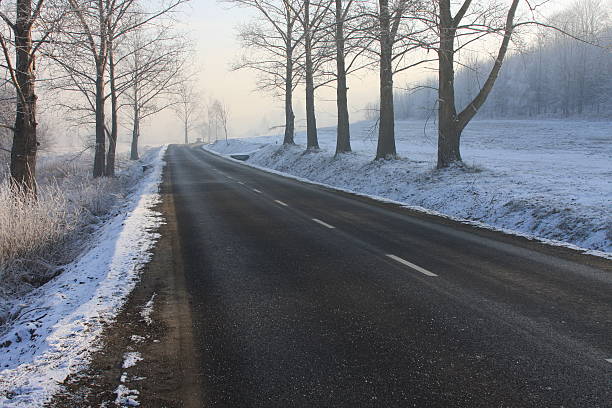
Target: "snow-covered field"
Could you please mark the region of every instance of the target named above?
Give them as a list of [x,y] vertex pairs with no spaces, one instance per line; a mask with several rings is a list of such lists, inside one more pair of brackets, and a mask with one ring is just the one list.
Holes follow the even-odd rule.
[[158,192],[164,161],[165,147],[149,150],[140,162],[150,166],[140,181],[116,209],[113,216],[94,231],[86,249],[74,262],[64,266],[60,275],[26,295],[15,308],[17,315],[0,334],[0,407],[31,407],[40,406],[51,397],[65,378],[86,365],[105,324],[112,321],[137,281],[140,269],[150,259],[149,251],[157,240],[156,228],[162,223],[161,215],[152,209],[160,200]]
[[335,127],[319,129],[321,152],[304,154],[305,132],[296,134],[296,142],[301,146],[281,148],[282,136],[270,136],[217,142],[206,147],[221,154],[252,153],[247,163],[286,173],[316,182],[396,201],[465,220],[474,221],[524,235],[569,243],[592,250],[612,253],[612,121],[566,121],[486,120],[472,122],[463,133],[462,156],[468,167],[436,170],[436,124],[419,121],[396,121],[397,150],[402,160],[388,161],[373,161],[376,148],[376,130],[373,122],[359,122],[351,126],[353,153],[335,157]]

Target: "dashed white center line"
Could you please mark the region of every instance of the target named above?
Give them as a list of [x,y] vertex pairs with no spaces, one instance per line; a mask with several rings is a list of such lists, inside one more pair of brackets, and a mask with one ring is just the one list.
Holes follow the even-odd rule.
[[240,181],[236,182],[241,185],[244,185],[244,183]]
[[283,206],[288,207],[288,204],[285,203],[279,200],[273,200],[277,203]]
[[313,221],[325,227],[330,229],[334,229],[335,227],[325,222],[315,218],[312,218]]
[[428,276],[433,277],[439,276],[421,267],[401,258],[391,254],[389,254],[385,255],[391,259],[392,259],[421,273]]
[[263,192],[257,189],[253,188],[252,190],[257,193],[263,194],[261,193]]

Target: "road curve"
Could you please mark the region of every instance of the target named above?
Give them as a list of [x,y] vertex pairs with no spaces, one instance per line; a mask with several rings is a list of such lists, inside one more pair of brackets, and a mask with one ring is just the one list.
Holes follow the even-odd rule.
[[[172,146],[167,150],[166,187],[173,195],[184,271],[192,306],[194,341],[199,359],[202,406],[213,407],[607,407],[612,405],[612,339],[612,264],[608,261],[477,228],[280,177],[212,155],[194,146]],[[183,358],[190,359],[193,353],[186,349]]]

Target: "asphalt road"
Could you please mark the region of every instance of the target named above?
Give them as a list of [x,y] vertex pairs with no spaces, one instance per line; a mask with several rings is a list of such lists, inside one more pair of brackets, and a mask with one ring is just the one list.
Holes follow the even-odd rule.
[[[565,249],[550,247],[523,239],[481,229],[276,176],[209,154],[194,146],[170,146],[167,155],[167,189],[173,193],[183,266],[192,308],[194,342],[199,360],[202,407],[612,407],[612,322],[612,263]],[[192,358],[189,349],[183,358]]]

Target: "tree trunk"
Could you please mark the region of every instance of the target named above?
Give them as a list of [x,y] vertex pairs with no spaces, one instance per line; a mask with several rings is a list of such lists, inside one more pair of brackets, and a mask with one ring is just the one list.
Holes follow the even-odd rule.
[[109,135],[109,144],[107,153],[106,164],[105,176],[110,177],[114,177],[115,173],[115,167],[116,145],[116,138],[112,136],[112,129]]
[[305,34],[304,38],[305,52],[305,75],[306,107],[307,133],[307,150],[315,150],[319,149],[317,133],[314,92],[315,93],[313,74],[312,49],[312,34],[310,24],[310,16],[309,12],[310,0],[305,0],[304,11],[304,24]]
[[286,65],[285,88],[285,114],[286,118],[284,139],[282,144],[295,144],[294,141],[295,117],[292,104],[293,82],[293,59],[292,52],[288,49],[292,46],[290,44],[288,47]]
[[18,0],[17,5],[17,18],[14,28],[16,51],[16,81],[19,89],[17,90],[18,98],[12,148],[10,169],[12,182],[19,187],[36,195],[36,169],[37,139],[36,105],[37,97],[35,93],[35,64],[32,52],[32,39],[31,32],[32,26],[31,17],[32,9],[31,0]]
[[390,31],[390,18],[388,0],[379,0],[380,50],[380,110],[379,133],[376,159],[389,159],[397,157],[394,133],[394,116],[393,93],[392,51],[392,41]]
[[130,158],[132,160],[139,160],[138,148],[139,134],[140,129],[139,125],[140,125],[139,113],[137,113],[137,109],[134,109],[134,116],[131,147]]
[[335,0],[336,10],[336,54],[337,76],[337,112],[338,116],[337,123],[337,135],[336,154],[351,152],[349,121],[348,105],[347,100],[347,87],[346,74],[343,27],[344,23],[342,0]]
[[453,163],[461,162],[460,147],[460,139],[462,131],[484,103],[489,95],[498,76],[507,51],[509,42],[514,28],[513,21],[519,0],[513,0],[506,17],[503,39],[496,58],[487,79],[478,93],[470,103],[458,115],[456,111],[454,89],[454,41],[457,27],[461,18],[452,19],[450,0],[440,0],[440,19],[439,32],[440,38],[439,61],[439,119],[438,146],[438,168],[447,167]]
[[96,88],[96,93],[95,97],[96,101],[95,107],[96,111],[95,136],[95,147],[94,162],[93,177],[102,177],[105,172],[105,102],[104,67],[97,67]]
[[461,130],[458,125],[458,119],[456,111],[454,89],[454,47],[455,29],[453,25],[449,0],[440,0],[440,44],[438,53],[439,67],[438,104],[439,102],[438,113],[438,168],[448,167],[452,163],[461,161],[460,148],[460,142]]
[[109,145],[107,154],[105,175],[108,177],[114,177],[115,173],[115,164],[116,148],[118,132],[118,98],[116,88],[115,74],[114,53],[112,42],[109,46],[109,72],[110,80],[111,102],[111,130],[109,136]]
[[188,122],[187,118],[185,118],[184,123],[184,142],[185,144],[189,144],[188,133]]
[[[140,79],[139,64],[136,64],[135,70],[133,76],[133,101],[133,112],[132,135],[130,154],[130,160],[139,160],[138,146],[140,134],[140,100],[139,96],[140,84],[139,77]],[[138,54],[138,50],[136,50],[134,61],[140,61]]]

